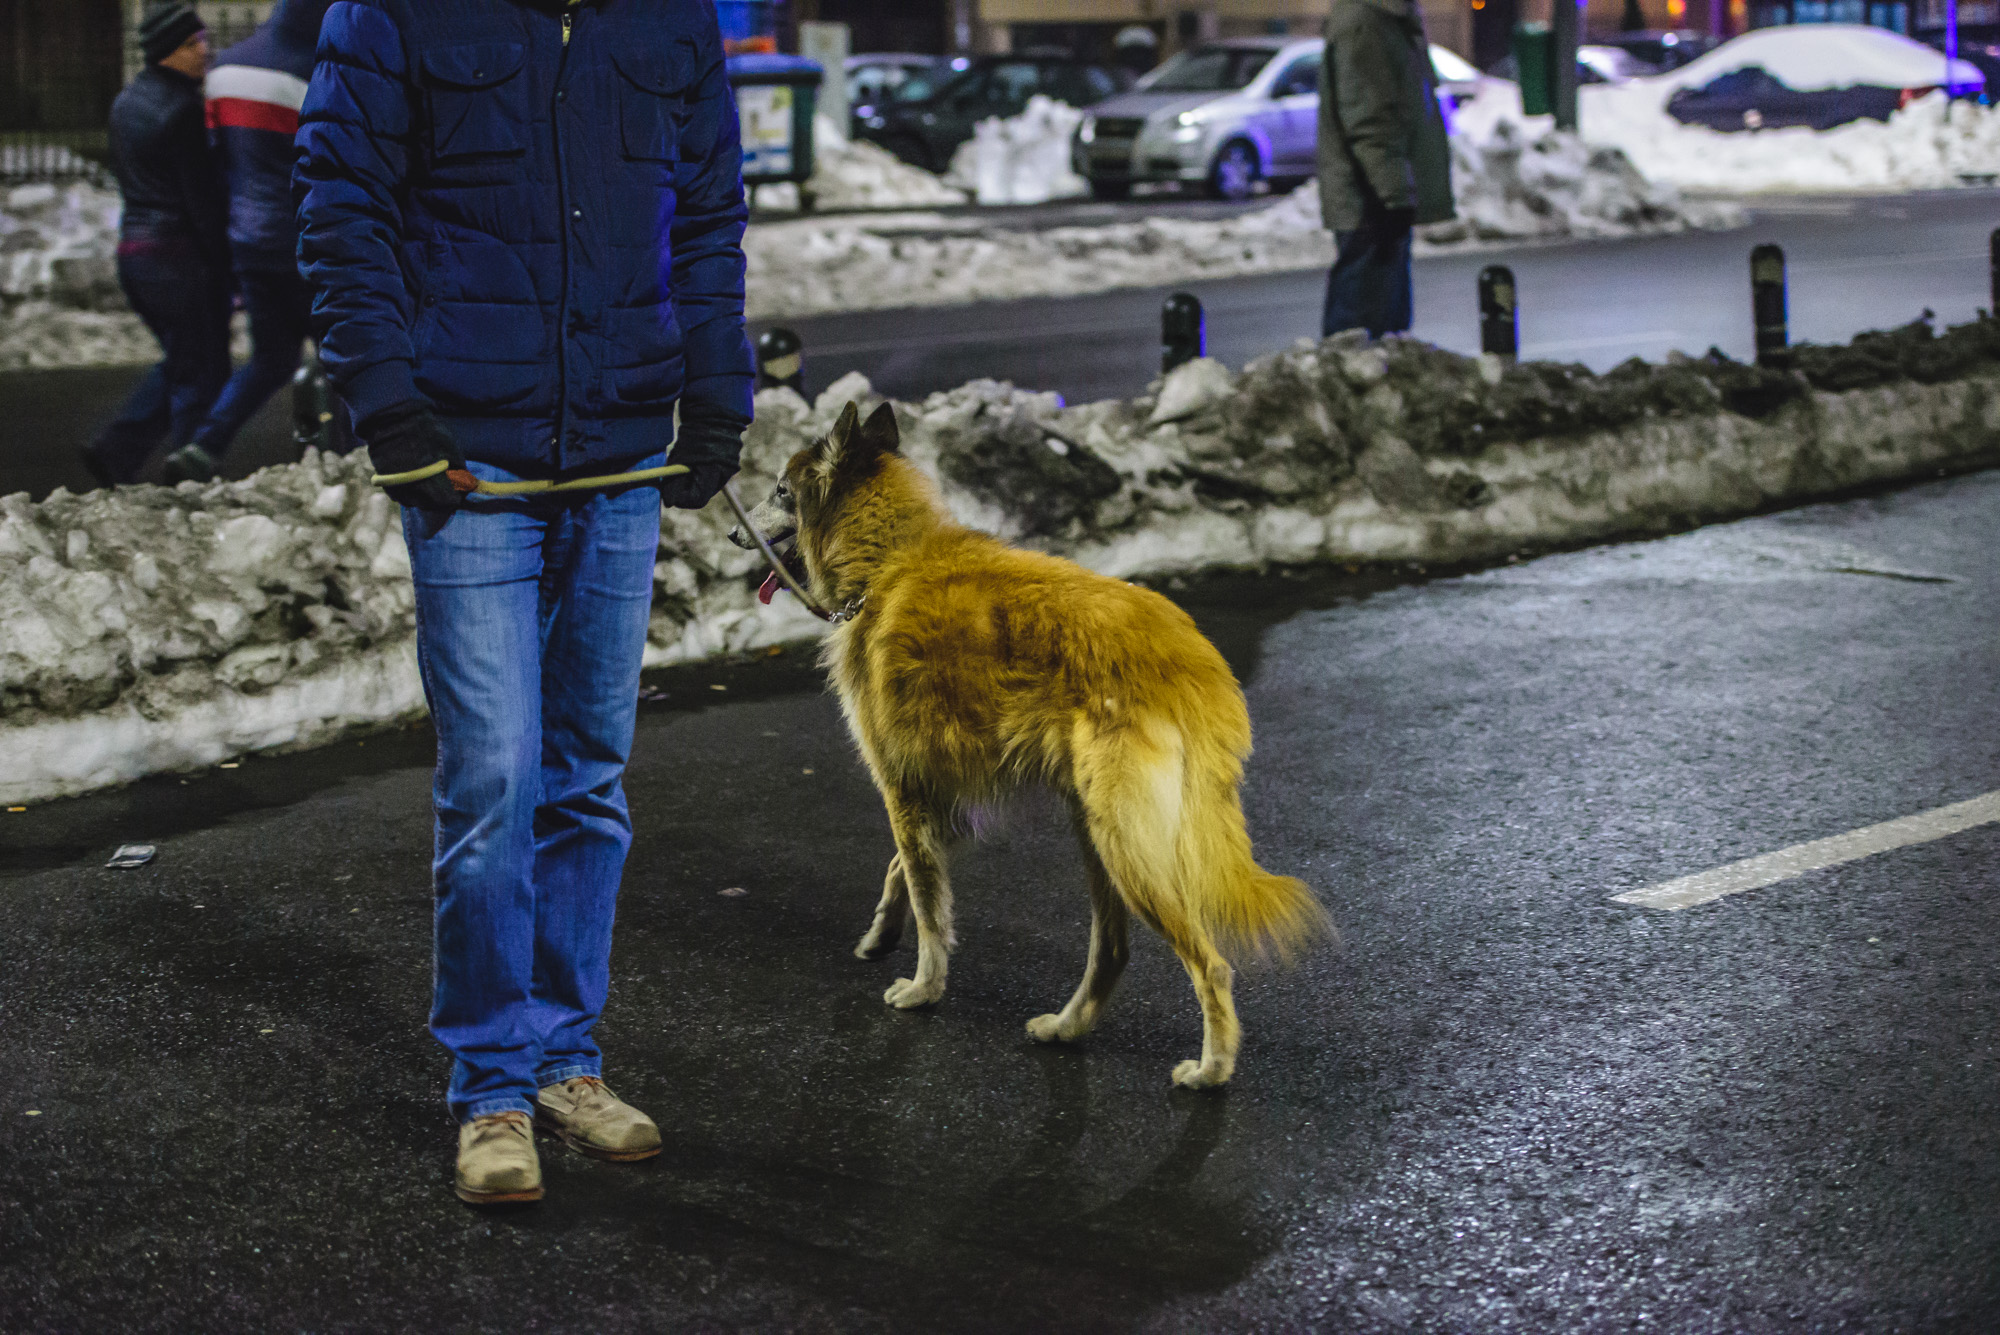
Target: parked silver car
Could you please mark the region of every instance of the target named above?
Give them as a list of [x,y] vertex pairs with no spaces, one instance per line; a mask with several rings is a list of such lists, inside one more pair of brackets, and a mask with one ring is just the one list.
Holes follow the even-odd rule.
[[1133,90],[1096,104],[1080,123],[1073,150],[1074,164],[1099,199],[1122,199],[1140,182],[1205,183],[1211,194],[1228,199],[1248,198],[1262,179],[1276,185],[1303,180],[1315,171],[1319,75],[1324,46],[1319,39],[1247,38],[1208,43],[1181,52],[1141,79]]

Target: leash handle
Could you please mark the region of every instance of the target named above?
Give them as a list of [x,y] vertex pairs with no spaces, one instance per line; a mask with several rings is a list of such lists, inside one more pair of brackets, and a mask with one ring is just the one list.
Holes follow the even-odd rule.
[[387,487],[422,481],[444,472],[454,489],[464,493],[506,497],[599,489],[649,482],[671,476],[686,474],[692,471],[685,465],[666,465],[615,475],[580,478],[562,482],[544,480],[504,483],[480,480],[465,470],[451,470],[448,461],[439,460],[422,468],[398,474],[377,474],[371,477],[371,484]]
[[731,482],[725,482],[721,490],[743,528],[752,538],[781,582],[799,599],[806,608],[823,621],[834,622],[834,617],[805,590],[786,568],[767,540],[750,518]]

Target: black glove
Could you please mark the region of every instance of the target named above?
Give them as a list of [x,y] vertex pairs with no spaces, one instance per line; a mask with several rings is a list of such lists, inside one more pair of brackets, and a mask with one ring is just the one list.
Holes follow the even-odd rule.
[[668,463],[687,466],[691,472],[660,479],[659,488],[665,505],[675,508],[697,511],[705,506],[738,471],[743,434],[750,422],[738,415],[708,407],[683,404],[679,437],[668,458]]
[[[390,475],[419,470],[443,459],[451,470],[463,471],[466,466],[462,453],[447,429],[438,421],[429,403],[412,399],[378,411],[357,426],[357,432],[367,446],[377,474]],[[459,509],[464,503],[466,493],[459,491],[442,471],[422,480],[384,488],[390,498],[405,507],[447,512]]]

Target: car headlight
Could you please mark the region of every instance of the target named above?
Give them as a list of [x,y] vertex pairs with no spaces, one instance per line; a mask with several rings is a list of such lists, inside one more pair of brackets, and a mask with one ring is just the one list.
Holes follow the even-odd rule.
[[1096,120],[1094,116],[1087,115],[1082,118],[1077,131],[1077,139],[1081,144],[1092,144],[1096,136]]
[[1184,127],[1198,127],[1205,118],[1200,110],[1190,110],[1179,114],[1176,120],[1177,125]]
[[1184,144],[1196,142],[1202,137],[1203,131],[1201,123],[1183,123],[1173,131],[1172,138],[1174,142]]

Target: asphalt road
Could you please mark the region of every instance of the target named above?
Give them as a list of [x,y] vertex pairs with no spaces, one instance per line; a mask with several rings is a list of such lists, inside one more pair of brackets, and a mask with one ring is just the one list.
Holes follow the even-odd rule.
[[[1917,195],[1766,200],[1753,205],[1754,225],[1727,233],[1463,252],[1418,261],[1415,335],[1461,351],[1477,351],[1476,275],[1485,264],[1508,263],[1522,288],[1522,355],[1609,367],[1633,355],[1657,361],[1676,349],[1697,354],[1714,345],[1741,359],[1752,355],[1747,253],[1759,241],[1779,242],[1791,259],[1791,329],[1795,340],[1833,341],[1914,319],[1928,306],[1942,322],[1963,321],[1989,301],[1988,236],[2000,220],[2000,190],[1964,190]],[[1072,403],[1139,393],[1158,372],[1162,288],[962,307],[868,312],[788,321],[808,343],[807,389],[816,394],[847,371],[860,370],[884,393],[911,400],[982,376],[1060,392]],[[75,455],[138,378],[136,369],[0,374],[0,493],[91,485]],[[1208,309],[1211,351],[1233,366],[1319,332],[1322,277],[1315,272],[1188,284]],[[232,477],[296,457],[283,394],[246,432],[226,465]],[[1131,206],[1079,203],[1023,211],[1018,223],[1086,225],[1132,218]],[[1242,207],[1165,199],[1147,207],[1190,216]]]
[[[2000,223],[2000,191],[1981,189],[1894,196],[1767,199],[1751,204],[1751,226],[1727,232],[1467,251],[1425,257],[1415,263],[1415,336],[1466,353],[1479,351],[1477,275],[1486,264],[1504,263],[1513,269],[1521,293],[1520,338],[1523,357],[1581,362],[1601,371],[1635,355],[1655,362],[1676,350],[1698,355],[1713,345],[1742,360],[1754,354],[1747,259],[1754,244],[1776,242],[1788,253],[1791,330],[1794,341],[1844,341],[1859,331],[1905,323],[1930,307],[1942,323],[1965,321],[1990,303],[1989,236]],[[984,305],[968,309],[866,312],[787,321],[806,340],[809,393],[851,370],[860,370],[884,393],[911,399],[982,376],[1062,393],[1071,403],[1137,394],[1158,372],[1162,288]],[[1320,273],[1294,273],[1183,284],[1203,301],[1208,314],[1210,351],[1232,366],[1319,333],[1324,280]]]
[[[1546,556],[1490,571],[1218,578],[1178,591],[1244,678],[1259,738],[1245,797],[1261,861],[1315,885],[1346,935],[1290,972],[1251,967],[1236,988],[1246,1036],[1235,1083],[1214,1095],[1171,1090],[1168,1072],[1198,1046],[1198,1012],[1171,955],[1147,934],[1105,1027],[1073,1051],[1032,1046],[1021,1024],[1069,995],[1086,945],[1082,871],[1045,800],[958,864],[961,946],[940,1008],[899,1014],[878,997],[911,956],[855,961],[890,847],[885,821],[815,671],[796,654],[656,675],[629,781],[640,832],[626,879],[604,1039],[613,1086],[661,1120],[668,1151],[653,1164],[616,1167],[548,1151],[549,1199],[518,1215],[475,1214],[452,1198],[444,1058],[422,1029],[429,988],[427,734],[417,729],[0,816],[0,1329],[71,1330],[1306,1331],[1990,1331],[2000,1327],[2000,898],[1991,825],[1672,914],[1624,906],[1607,895],[2000,789],[1999,474],[1983,474],[1629,546]],[[101,869],[116,843],[158,841],[150,868]]]

